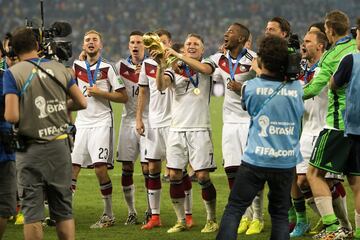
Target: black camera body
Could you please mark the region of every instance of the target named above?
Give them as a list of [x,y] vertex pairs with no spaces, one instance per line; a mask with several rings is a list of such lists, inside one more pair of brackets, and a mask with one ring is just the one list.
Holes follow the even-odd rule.
[[286,75],[287,80],[297,80],[298,76],[300,75],[301,69],[301,60],[300,47],[300,43],[299,38],[297,34],[291,34],[288,41],[288,60],[286,68],[285,77]]
[[0,142],[3,144],[5,152],[9,154],[16,152],[26,152],[28,146],[26,140],[17,134],[17,133],[18,132],[13,129],[8,129],[10,130],[4,130],[0,131]]
[[[43,0],[40,0],[41,18],[41,27],[35,27],[32,22],[26,19],[25,26],[33,31],[39,44],[39,56],[59,61],[67,61],[72,55],[72,45],[71,41],[67,41],[63,39],[72,33],[72,29],[70,23],[60,21],[52,24],[51,27],[47,28],[44,27],[44,21]],[[12,59],[14,59],[16,56],[11,46],[11,33],[8,37],[9,39],[9,51],[7,52],[3,49],[1,49],[2,53]]]
[[52,59],[60,61],[67,61],[72,55],[72,46],[71,41],[65,41],[59,38],[64,38],[71,34],[72,30],[71,25],[66,22],[56,22],[52,24],[50,28],[46,29],[44,27],[34,28],[32,22],[26,22],[26,27],[32,30],[36,37],[39,44],[39,48],[40,56],[43,56],[48,59]]

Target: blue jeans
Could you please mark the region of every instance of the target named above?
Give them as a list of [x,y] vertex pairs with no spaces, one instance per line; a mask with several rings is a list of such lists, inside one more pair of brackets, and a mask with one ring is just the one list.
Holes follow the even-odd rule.
[[295,172],[295,168],[285,169],[265,168],[256,166],[243,162],[239,168],[236,177],[235,182],[230,194],[221,222],[219,231],[216,240],[237,240],[237,231],[241,218],[248,206],[250,206],[257,193],[264,188],[265,181],[267,182],[269,187],[268,199],[269,201],[268,210],[271,217],[272,226],[270,240],[285,240],[289,239],[288,216],[288,212],[290,205],[290,196],[291,186]]

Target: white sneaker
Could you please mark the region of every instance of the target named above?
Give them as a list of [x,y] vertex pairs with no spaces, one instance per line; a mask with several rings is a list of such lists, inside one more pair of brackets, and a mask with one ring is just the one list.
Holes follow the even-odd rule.
[[90,228],[94,229],[95,228],[105,228],[113,226],[115,223],[115,218],[114,216],[110,217],[108,215],[104,214],[105,215],[102,215],[100,219],[97,222],[90,226]]

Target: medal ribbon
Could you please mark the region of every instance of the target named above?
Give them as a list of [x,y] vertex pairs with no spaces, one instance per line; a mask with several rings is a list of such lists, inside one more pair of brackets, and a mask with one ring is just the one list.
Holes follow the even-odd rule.
[[304,76],[304,83],[306,84],[308,83],[308,79],[307,81],[309,74],[311,74],[315,69],[316,67],[317,69],[319,61],[317,61],[308,71],[306,68]]
[[227,55],[229,67],[229,69],[231,80],[235,80],[235,75],[236,69],[239,63],[239,62],[243,56],[247,53],[247,49],[245,48],[244,47],[238,56],[237,56],[235,64],[233,65],[231,60],[230,51],[228,51]]
[[87,70],[87,74],[90,86],[92,87],[96,82],[97,76],[99,69],[100,64],[102,60],[102,58],[100,57],[97,62],[95,72],[94,70],[94,75],[92,76],[90,68],[90,65],[88,61],[86,59],[85,62]]
[[196,74],[196,80],[193,79],[191,75],[189,67],[185,64],[184,63],[185,72],[191,83],[192,83],[195,88],[198,88],[199,82],[199,77],[197,72]]

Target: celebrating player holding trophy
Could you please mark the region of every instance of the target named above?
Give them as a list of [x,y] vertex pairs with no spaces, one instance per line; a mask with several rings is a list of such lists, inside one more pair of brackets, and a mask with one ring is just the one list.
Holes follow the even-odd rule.
[[[210,130],[209,101],[212,86],[210,77],[197,69],[189,68],[188,63],[192,61],[199,62],[203,56],[204,50],[203,38],[196,34],[189,34],[185,42],[184,47],[185,51],[184,55],[180,54],[169,48],[165,50],[165,55],[159,58],[159,64],[157,72],[157,84],[158,90],[162,91],[168,87],[172,87],[174,92],[174,96],[172,108],[172,117],[169,135],[168,139],[167,166],[170,170],[170,193],[172,201],[177,217],[177,223],[167,231],[173,233],[186,230],[185,220],[184,203],[185,198],[184,189],[184,185],[182,179],[182,171],[189,162],[195,171],[200,185],[202,189],[202,194],[207,213],[207,221],[205,227],[200,231],[204,233],[217,231],[218,227],[216,220],[216,191],[210,179],[209,172],[215,169],[216,167],[213,157],[213,149]],[[171,56],[173,56],[185,62],[175,70],[165,70],[166,64],[165,59]],[[157,52],[151,51],[152,56]],[[178,64],[173,64],[176,68]]]

